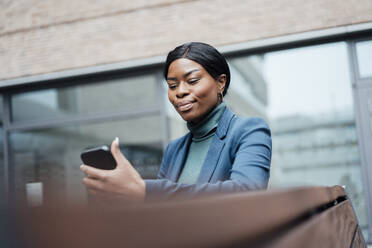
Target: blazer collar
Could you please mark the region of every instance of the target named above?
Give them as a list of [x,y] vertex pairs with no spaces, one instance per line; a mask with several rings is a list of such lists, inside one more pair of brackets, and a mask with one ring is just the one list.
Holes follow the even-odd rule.
[[210,182],[213,174],[216,169],[219,160],[225,144],[224,138],[227,134],[229,126],[234,115],[230,109],[227,106],[219,122],[217,127],[216,134],[211,143],[205,159],[200,173],[197,180],[197,184],[203,183]]
[[216,134],[220,139],[222,139],[226,136],[230,123],[234,116],[234,114],[227,106],[219,122],[217,127]]
[[[216,167],[222,150],[224,146],[224,142],[222,139],[226,136],[230,123],[234,116],[233,112],[227,107],[226,107],[224,112],[218,124],[216,132],[217,137],[214,137],[211,143],[205,160],[203,164],[201,172],[197,180],[197,183],[201,183],[209,181]],[[187,133],[181,143],[181,146],[175,162],[170,173],[169,179],[175,182],[177,182],[186,159],[191,141],[192,136],[191,133]]]

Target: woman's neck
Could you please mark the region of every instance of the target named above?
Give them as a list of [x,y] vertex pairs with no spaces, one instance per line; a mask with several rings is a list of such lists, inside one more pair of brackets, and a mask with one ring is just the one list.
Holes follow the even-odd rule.
[[188,122],[187,125],[188,128],[193,135],[193,137],[203,137],[211,132],[217,125],[219,120],[223,113],[225,109],[226,105],[223,101],[222,103],[216,106],[198,122],[196,123]]
[[202,122],[210,113],[214,111],[217,107],[223,103],[225,106],[225,103],[221,101],[219,101],[208,111],[207,112],[207,113],[201,117],[200,117],[196,120],[188,122],[188,124],[194,125],[198,125],[198,123]]

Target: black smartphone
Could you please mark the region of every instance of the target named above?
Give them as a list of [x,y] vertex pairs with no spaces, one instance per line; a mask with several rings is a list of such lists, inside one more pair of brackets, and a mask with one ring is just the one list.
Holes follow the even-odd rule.
[[110,150],[109,146],[105,145],[97,147],[85,149],[81,154],[81,160],[82,160],[84,164],[100,169],[111,170],[116,168],[116,162]]

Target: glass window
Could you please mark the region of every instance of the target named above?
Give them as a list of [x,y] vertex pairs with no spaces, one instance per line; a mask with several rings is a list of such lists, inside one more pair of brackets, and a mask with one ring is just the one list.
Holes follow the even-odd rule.
[[[0,186],[2,189],[6,187],[3,185],[4,179],[3,181],[4,175],[4,147],[3,128],[3,98],[1,94],[0,96],[0,183],[1,181]],[[0,189],[0,194],[2,193]]]
[[359,69],[359,73],[361,78],[370,77],[372,77],[372,39],[368,41],[357,42],[356,46],[358,63]]
[[[1,199],[4,199],[5,196],[3,196],[5,187],[4,182],[5,184],[4,165],[5,167],[4,160],[4,147],[3,120],[3,97],[4,96],[0,95],[0,195]],[[2,200],[0,200],[0,212],[2,209]]]
[[266,115],[268,91],[267,86],[262,69],[263,61],[263,56],[251,56],[249,57],[244,57],[231,60],[229,62],[232,77],[228,92],[225,99],[231,109],[242,116],[260,116],[265,117]]
[[0,96],[0,126],[4,125],[3,124],[3,98],[1,94]]
[[362,229],[366,234],[367,228],[366,203],[361,174],[361,165],[353,108],[352,91],[348,65],[347,48],[344,42],[271,52],[260,55],[230,59],[232,76],[231,89],[226,100],[233,110],[241,115],[250,116],[260,116],[266,119],[271,127],[273,143],[272,164],[270,187],[300,186],[307,185],[344,185],[358,216]]
[[86,192],[85,188],[82,184],[83,175],[79,168],[81,164],[80,155],[81,151],[85,148],[105,144],[111,144],[112,140],[117,136],[120,140],[120,147],[122,151],[144,178],[155,178],[162,158],[162,142],[164,133],[161,116],[150,116],[95,124],[73,125],[68,127],[17,132],[10,133],[11,151],[11,176],[16,193],[19,197],[27,199],[26,189],[30,183],[42,183],[43,195],[43,203],[53,202],[52,200],[61,198],[80,203],[85,201],[86,197]]
[[128,110],[145,107],[152,106],[158,102],[157,94],[156,79],[154,75],[146,75],[120,79],[115,79],[99,83],[69,87],[35,91],[16,94],[12,96],[12,121],[43,120],[53,118],[57,118],[74,115],[100,113],[104,112]]

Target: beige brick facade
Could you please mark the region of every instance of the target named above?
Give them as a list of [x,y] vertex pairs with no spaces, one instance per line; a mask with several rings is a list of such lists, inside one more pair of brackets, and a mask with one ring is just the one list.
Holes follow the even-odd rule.
[[1,0],[0,5],[0,80],[110,63],[165,54],[168,50],[181,43],[188,41],[204,41],[218,46],[308,31],[368,22],[372,22],[372,0],[313,0],[309,1],[291,0],[177,0],[105,1],[101,0],[89,1],[52,0],[48,1],[34,0]]

